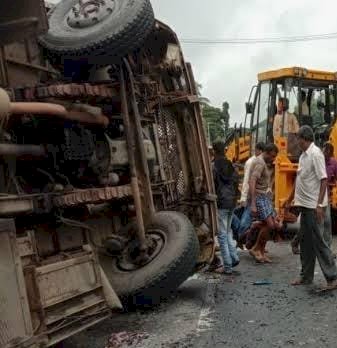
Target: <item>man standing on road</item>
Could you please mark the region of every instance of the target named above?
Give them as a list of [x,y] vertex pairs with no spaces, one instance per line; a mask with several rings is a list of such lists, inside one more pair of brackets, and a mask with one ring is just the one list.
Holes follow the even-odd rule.
[[332,229],[331,212],[330,199],[331,189],[336,185],[337,173],[337,161],[333,158],[334,152],[334,146],[328,142],[324,144],[323,151],[325,158],[326,167],[327,173],[328,197],[329,203],[327,207],[324,222],[324,238],[327,243],[329,247],[331,247],[332,241]]
[[[328,199],[330,203],[330,199],[331,189],[336,185],[337,173],[337,162],[333,156],[334,152],[334,148],[332,144],[328,142],[324,144],[323,149],[327,174],[328,195]],[[332,243],[332,230],[331,209],[330,204],[328,204],[325,214],[324,221],[324,239],[327,243],[330,248]],[[300,254],[299,247],[299,237],[297,233],[291,243],[293,254]]]
[[302,269],[300,278],[292,282],[294,286],[299,285],[312,284],[314,276],[315,262],[317,258],[327,283],[325,290],[337,289],[337,270],[333,255],[328,245],[323,237],[324,231],[324,217],[328,203],[327,190],[327,175],[324,156],[322,152],[314,143],[314,135],[312,129],[308,126],[302,126],[298,133],[298,140],[302,153],[300,158],[295,187],[292,193],[284,205],[288,208],[295,197],[295,206],[299,206],[301,214],[299,235],[300,243],[300,249]]
[[224,156],[225,146],[224,142],[218,142],[213,145],[213,147],[215,158],[213,164],[213,172],[217,197],[218,211],[218,226],[219,224],[218,239],[223,263],[223,267],[216,271],[228,275],[239,275],[239,272],[233,270],[233,268],[239,264],[239,258],[236,247],[231,228],[231,224],[233,212],[238,196],[238,176],[231,162]]
[[256,144],[255,150],[255,154],[246,161],[244,168],[244,176],[241,193],[240,204],[243,207],[245,207],[240,220],[240,224],[238,230],[238,234],[240,238],[250,227],[252,222],[250,206],[251,205],[247,204],[249,192],[249,180],[251,167],[254,160],[263,153],[265,146],[264,142],[260,142]]
[[[251,211],[252,217],[264,223],[259,233],[258,240],[255,247],[250,250],[251,255],[258,261],[263,262],[270,262],[270,260],[264,253],[264,247],[267,240],[269,240],[270,234],[271,231],[279,227],[275,219],[275,213],[272,201],[269,193],[270,181],[270,172],[267,165],[273,163],[278,153],[278,149],[276,145],[272,143],[265,145],[264,152],[253,161],[250,171],[250,178],[249,182]],[[262,251],[260,245],[264,245]]]

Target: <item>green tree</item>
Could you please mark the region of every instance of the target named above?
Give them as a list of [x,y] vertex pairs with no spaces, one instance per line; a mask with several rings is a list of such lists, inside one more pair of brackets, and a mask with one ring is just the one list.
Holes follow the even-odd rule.
[[223,118],[223,114],[221,109],[208,105],[204,105],[203,110],[203,117],[206,130],[207,137],[209,142],[209,144],[211,144],[217,139],[224,139],[225,137],[225,132]]
[[226,100],[222,105],[222,118],[224,125],[225,136],[227,136],[229,129],[229,122],[230,118],[229,109],[230,109],[229,104]]
[[202,96],[201,92],[202,88],[202,85],[200,83],[196,82],[197,95],[200,103],[203,108],[205,105],[209,105],[210,104],[210,100],[206,97]]
[[207,98],[202,96],[202,86],[200,83],[196,83],[197,87],[197,92],[200,103],[202,108],[203,114],[203,120],[205,132],[207,134],[207,138],[210,146],[215,140],[224,140],[229,132],[229,126],[230,116],[229,111],[230,107],[228,102],[226,100],[222,105],[222,109],[214,107],[210,104],[210,100]]

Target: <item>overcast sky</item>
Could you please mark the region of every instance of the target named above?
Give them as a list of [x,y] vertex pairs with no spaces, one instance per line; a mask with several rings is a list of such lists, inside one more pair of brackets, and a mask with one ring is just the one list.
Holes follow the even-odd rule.
[[[315,0],[284,0],[280,1],[260,0],[247,0],[243,1],[231,0],[152,0],[156,17],[172,27],[180,38],[201,38],[210,39],[233,38],[253,38],[319,34],[337,32],[337,19],[336,15],[337,3],[332,0],[319,1]],[[303,66],[310,68],[337,71],[337,39],[320,41],[282,44],[243,45],[239,46],[223,45],[199,45],[183,44],[185,58],[192,63],[197,81],[203,85],[202,93],[211,100],[213,105],[220,106],[225,99],[230,103],[231,123],[242,120],[244,115],[244,104],[249,94],[251,86],[256,82],[256,76],[259,71],[286,66]]]

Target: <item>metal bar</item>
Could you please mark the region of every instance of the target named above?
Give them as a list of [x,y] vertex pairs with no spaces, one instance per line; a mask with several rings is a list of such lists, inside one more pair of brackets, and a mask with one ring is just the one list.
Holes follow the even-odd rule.
[[86,255],[78,257],[73,258],[69,260],[62,261],[38,267],[36,271],[36,277],[40,277],[47,274],[66,269],[80,264],[92,262],[94,261],[94,257],[92,253]]
[[0,82],[2,87],[8,86],[9,84],[9,79],[8,74],[7,63],[6,58],[5,51],[4,47],[0,47]]
[[51,70],[45,67],[38,65],[25,62],[20,61],[13,58],[6,58],[6,61],[9,63],[17,65],[24,66],[28,68],[37,70],[42,71],[55,75],[59,75],[60,74],[56,71]]
[[60,297],[55,299],[55,298],[47,300],[44,300],[43,305],[44,311],[49,310],[49,308],[59,304],[61,304],[72,299],[81,297],[92,292],[101,291],[103,291],[102,286],[101,284],[97,285],[94,285],[89,289],[84,290],[79,293],[74,292],[74,293],[69,294],[69,296],[65,297]]
[[[22,313],[17,313],[16,317],[18,322],[20,317],[22,318],[25,328],[25,333],[29,336],[33,335],[33,330],[27,295],[26,286],[21,259],[17,243],[16,236],[16,230],[15,223],[14,219],[0,219],[0,234],[4,234],[0,242],[8,244],[10,250],[9,255],[12,260],[8,260],[8,265],[2,265],[6,271],[4,273],[6,278],[6,273],[15,272],[15,275],[17,288],[8,288],[8,284],[2,284],[5,291],[0,294],[3,295],[7,295],[11,293],[15,296],[18,295],[17,300],[21,300],[20,312]],[[6,318],[0,318],[5,319],[4,323],[6,324]],[[11,268],[6,268],[9,264]],[[8,300],[5,296],[5,304],[7,300]],[[1,332],[0,335],[1,338]]]
[[156,148],[157,155],[160,171],[161,179],[162,181],[166,181],[166,174],[164,168],[163,159],[161,151],[159,136],[158,131],[158,126],[157,124],[153,124],[153,129],[154,137]]
[[141,118],[136,98],[135,86],[135,82],[133,73],[130,66],[129,62],[124,57],[124,63],[128,72],[130,82],[131,100],[133,112],[135,128],[135,133],[137,145],[140,157],[140,161],[141,171],[145,180],[142,180],[143,188],[143,192],[145,196],[146,207],[144,216],[147,216],[147,219],[150,220],[155,211],[151,187],[150,175],[144,145],[144,141],[141,123]]
[[79,325],[79,326],[75,328],[69,327],[69,330],[64,330],[64,333],[59,333],[61,334],[53,336],[51,339],[47,344],[47,347],[51,347],[55,345],[59,342],[64,340],[69,337],[79,333],[96,324],[97,324],[102,321],[111,317],[111,312],[106,313],[108,314],[104,314],[105,313],[104,311],[103,316],[88,322],[83,325]]
[[[210,155],[208,150],[205,145],[206,145],[206,138],[203,126],[202,125],[202,120],[200,104],[196,103],[197,104],[193,104],[194,114],[196,122],[198,135],[199,135],[199,146],[201,151],[201,155],[202,159],[204,172],[206,180],[206,189],[209,194],[214,194],[215,189],[210,163]],[[210,229],[212,232],[213,239],[217,230],[217,211],[216,202],[209,202],[208,206],[210,219]],[[187,73],[192,93],[196,94],[197,90],[191,64],[187,63],[186,65],[187,69]],[[210,257],[209,262],[211,262],[214,256],[215,250],[215,244],[213,245],[212,254]]]
[[47,315],[46,324],[49,325],[53,324],[64,319],[66,319],[70,317],[75,314],[82,312],[88,309],[91,309],[95,307],[106,303],[104,299],[97,296],[97,298],[95,299],[87,299],[77,306],[72,307],[68,308],[60,314],[60,312],[59,312],[55,315]]
[[259,134],[259,130],[260,114],[260,107],[261,95],[261,91],[262,83],[260,83],[258,87],[258,99],[257,104],[258,102],[257,116],[256,129],[256,133],[255,144],[252,144],[254,149],[255,149],[255,146],[258,141]]
[[30,65],[32,61],[31,49],[30,51],[29,41],[26,39],[24,39],[24,43],[25,51],[27,56],[27,60]]
[[301,127],[303,122],[302,107],[301,93],[302,91],[302,80],[300,79],[299,78],[297,82],[298,92],[298,109],[299,111],[298,120]]
[[198,103],[199,101],[198,97],[195,95],[185,95],[183,96],[162,96],[162,103],[165,107],[166,106],[178,103],[186,103],[184,102],[191,104]]
[[46,156],[46,151],[44,147],[39,145],[28,145],[6,144],[0,144],[0,156],[21,156],[30,155],[36,157],[42,157]]
[[[202,123],[201,115],[200,104],[196,103],[198,104],[194,104],[194,113],[196,121],[199,141],[199,145],[201,149],[201,153],[206,179],[207,185],[207,189],[211,192],[215,191],[213,182],[211,174],[210,165],[206,165],[210,163],[210,158],[208,148],[206,151],[206,146],[202,146],[202,144],[207,144],[205,135],[203,130]],[[190,77],[190,82],[192,90],[192,93],[196,93],[196,88],[192,68],[189,62],[187,65],[188,73]]]
[[109,123],[109,118],[102,114],[95,114],[89,109],[81,108],[83,109],[77,108],[75,104],[69,106],[68,110],[62,105],[54,103],[27,102],[26,102],[12,102],[10,112],[14,115],[21,115],[27,113],[37,115],[41,115],[41,117],[58,117],[87,124],[91,124],[103,126],[107,126]]
[[134,143],[134,139],[131,130],[131,125],[128,107],[126,90],[126,86],[124,72],[122,66],[120,67],[121,99],[121,104],[123,119],[124,126],[126,135],[126,139],[129,162],[130,166],[131,184],[135,206],[137,223],[137,234],[139,241],[141,249],[146,249],[146,242],[144,222],[142,212],[141,200],[138,180],[136,168],[136,163],[134,153],[135,144]]

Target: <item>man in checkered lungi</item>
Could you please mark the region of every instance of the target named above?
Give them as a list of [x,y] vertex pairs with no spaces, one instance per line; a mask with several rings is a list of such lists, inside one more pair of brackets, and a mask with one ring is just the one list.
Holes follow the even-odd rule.
[[259,262],[272,262],[265,254],[265,246],[270,237],[270,232],[281,228],[282,222],[277,219],[275,213],[271,197],[268,191],[270,184],[270,172],[267,165],[273,163],[278,153],[278,149],[275,144],[271,144],[267,144],[263,153],[255,159],[251,166],[249,183],[250,193],[249,199],[251,206],[251,211],[253,219],[263,222],[261,225],[260,231],[255,246],[250,250],[250,254]]

